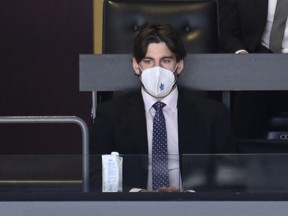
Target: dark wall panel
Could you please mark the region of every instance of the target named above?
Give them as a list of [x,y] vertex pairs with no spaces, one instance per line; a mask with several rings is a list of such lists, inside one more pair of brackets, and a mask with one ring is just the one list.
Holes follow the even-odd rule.
[[[0,112],[0,116],[31,115],[73,115],[83,118],[90,127],[90,114],[91,98],[90,93],[79,92],[79,53],[93,53],[93,31],[92,27],[93,13],[92,0],[72,0],[68,1],[60,0],[10,0],[0,2]],[[26,154],[33,153],[37,154],[64,153],[72,154],[81,152],[81,132],[77,125],[0,125],[0,154]]]

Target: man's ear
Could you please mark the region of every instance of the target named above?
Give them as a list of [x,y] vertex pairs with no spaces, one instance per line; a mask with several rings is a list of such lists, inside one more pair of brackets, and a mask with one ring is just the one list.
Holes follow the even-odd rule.
[[178,65],[176,71],[177,75],[180,75],[181,71],[182,72],[184,68],[184,60],[180,60],[178,63]]
[[132,66],[136,75],[140,75],[141,71],[139,65],[134,57],[132,59]]

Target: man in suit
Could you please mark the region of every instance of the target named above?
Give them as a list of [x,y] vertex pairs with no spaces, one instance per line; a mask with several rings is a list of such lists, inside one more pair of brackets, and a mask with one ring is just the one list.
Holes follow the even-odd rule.
[[[220,48],[221,52],[230,53],[272,53],[269,42],[277,1],[278,0],[219,0],[220,22]],[[286,26],[282,47],[282,52],[284,53],[288,52],[288,44],[287,39],[288,30]]]
[[[273,27],[275,14],[280,15],[276,9],[277,3],[282,0],[219,0],[220,16],[220,52],[225,53],[245,54],[252,53],[288,53],[288,26],[287,21],[284,31],[281,49],[276,50],[270,45],[274,43],[274,38],[270,37],[272,28],[276,29],[276,32],[281,30],[277,27]],[[266,131],[269,130],[268,126],[270,117],[280,112],[288,112],[287,98],[287,92],[252,92],[240,92],[235,94],[235,104],[233,113],[233,121],[235,138],[256,139],[266,138]],[[285,20],[287,17],[287,12],[284,16]]]
[[[151,162],[149,158],[134,162],[128,162],[133,159],[133,155],[152,155],[153,143],[153,118],[157,115],[153,105],[159,102],[164,103],[163,113],[165,117],[167,136],[167,155],[196,154],[223,153],[233,151],[233,147],[230,138],[229,115],[227,110],[222,103],[214,101],[198,96],[192,92],[188,91],[177,86],[177,77],[184,71],[184,59],[186,55],[186,51],[181,37],[177,31],[169,25],[153,24],[147,24],[143,25],[137,34],[134,41],[132,64],[135,73],[139,78],[142,84],[142,88],[135,92],[128,93],[113,99],[98,106],[94,127],[94,131],[91,146],[91,153],[96,154],[110,154],[113,150],[125,155],[129,155],[132,157],[124,157],[124,185],[129,188],[134,187],[145,189],[153,190],[151,184],[152,179]],[[173,186],[172,190],[180,190],[182,184],[179,170],[181,165],[179,160],[173,160],[168,162],[169,175],[169,186]],[[164,189],[170,190],[172,187],[164,187]],[[126,171],[125,163],[130,170]]]

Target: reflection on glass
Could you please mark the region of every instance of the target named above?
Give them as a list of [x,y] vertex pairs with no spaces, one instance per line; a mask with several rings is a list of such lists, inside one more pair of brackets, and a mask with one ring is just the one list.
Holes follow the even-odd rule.
[[[202,155],[198,155],[169,155],[169,178],[171,185],[183,192],[188,191],[195,191],[196,193],[207,192],[228,192],[237,193],[239,192],[288,193],[288,154],[240,154]],[[41,190],[50,191],[75,191],[82,192],[83,181],[82,170],[82,155],[24,155],[20,156],[8,155],[2,155],[0,158],[0,191],[24,191],[22,190],[37,191]],[[120,155],[123,159],[123,192],[128,192],[133,188],[137,188],[141,190],[151,191],[151,158],[147,155]],[[90,192],[102,193],[102,170],[101,155],[91,155],[89,160],[90,164]]]
[[0,155],[0,191],[81,191],[83,190],[82,171],[82,155]]
[[[169,175],[169,179],[174,187],[180,188],[180,191],[211,192],[288,192],[288,154],[243,154],[239,155],[235,154],[232,155],[224,154],[222,155],[180,155],[170,155]],[[146,191],[151,191],[151,161],[148,155],[122,155],[123,159],[123,191],[128,192],[133,188],[142,189]],[[94,170],[91,177],[93,180],[91,183],[91,189],[95,191],[102,191],[97,189],[97,185],[101,185],[101,172],[100,159],[97,163],[97,156],[92,156],[91,161],[94,161],[90,165]]]

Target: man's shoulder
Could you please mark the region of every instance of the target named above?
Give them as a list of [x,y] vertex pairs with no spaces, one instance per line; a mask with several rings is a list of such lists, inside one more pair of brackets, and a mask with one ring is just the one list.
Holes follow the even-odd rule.
[[197,91],[185,89],[180,89],[179,94],[179,98],[178,105],[181,104],[181,107],[186,106],[184,107],[192,108],[204,113],[208,112],[212,114],[215,113],[222,112],[223,110],[227,110],[226,106],[220,101],[218,100],[209,98],[206,92]]
[[193,103],[198,103],[211,104],[220,105],[223,103],[216,99],[213,99],[209,98],[209,96],[207,92],[203,91],[197,91],[184,88],[180,88],[179,91],[180,98],[182,98],[182,100],[189,102],[189,101]]

